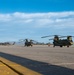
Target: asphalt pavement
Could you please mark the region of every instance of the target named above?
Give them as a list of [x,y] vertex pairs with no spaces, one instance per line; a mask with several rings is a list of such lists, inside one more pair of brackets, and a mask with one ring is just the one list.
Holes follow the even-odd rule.
[[47,45],[35,45],[32,47],[17,46],[13,45],[15,46],[0,46],[0,57],[4,58],[8,60],[16,63],[21,65],[22,66],[30,69],[43,75],[74,75],[74,47],[72,46],[68,47],[70,48],[64,47],[63,48],[57,47],[53,48],[52,46],[48,47]]

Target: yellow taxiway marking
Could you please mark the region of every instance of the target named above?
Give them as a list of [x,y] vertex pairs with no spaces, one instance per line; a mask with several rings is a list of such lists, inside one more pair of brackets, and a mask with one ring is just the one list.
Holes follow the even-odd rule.
[[[0,74],[2,75],[43,75],[39,73],[27,68],[15,63],[8,60],[4,58],[0,57]],[[14,74],[14,73],[15,73],[16,74]]]
[[0,61],[0,75],[19,75],[16,73],[12,70],[2,63]]

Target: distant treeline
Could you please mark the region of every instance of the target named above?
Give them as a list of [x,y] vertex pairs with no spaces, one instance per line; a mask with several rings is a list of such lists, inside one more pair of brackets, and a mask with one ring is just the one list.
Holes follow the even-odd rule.
[[1,42],[0,45],[13,45],[16,43],[14,42],[12,43],[14,44],[12,44],[9,42]]

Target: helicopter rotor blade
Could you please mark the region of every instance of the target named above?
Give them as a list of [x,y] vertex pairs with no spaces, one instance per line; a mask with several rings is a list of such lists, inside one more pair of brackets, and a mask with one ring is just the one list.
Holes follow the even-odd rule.
[[74,37],[73,35],[72,37]]
[[52,37],[50,36],[42,36],[44,37],[40,37],[43,38]]
[[38,41],[32,40],[33,43],[40,43]]
[[48,39],[50,40],[54,40],[53,37],[52,39]]
[[26,40],[24,39],[20,39],[19,42],[24,42]]
[[62,36],[58,38],[70,37],[74,37],[74,36],[69,35],[67,36]]
[[58,38],[63,38],[68,36],[61,36]]
[[47,36],[44,36],[40,38],[45,38],[55,36],[57,36],[64,37],[60,35],[51,35]]
[[45,38],[55,36],[61,36],[59,35],[50,35],[48,36],[44,36],[40,38]]

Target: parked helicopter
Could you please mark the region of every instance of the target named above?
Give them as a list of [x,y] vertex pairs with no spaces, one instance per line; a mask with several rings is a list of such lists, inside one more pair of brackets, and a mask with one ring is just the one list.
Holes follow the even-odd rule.
[[26,39],[21,39],[18,41],[23,42],[24,42],[24,46],[28,46],[27,47],[31,46],[32,48],[33,44],[32,40]]
[[37,41],[30,39],[21,39],[18,41],[23,42],[24,42],[24,46],[28,46],[27,47],[31,46],[32,48],[33,45],[39,43]]
[[[48,40],[53,40],[53,47],[58,46],[62,47],[65,46],[69,47],[69,46],[73,45],[73,42],[72,37],[74,37],[74,36],[63,36],[55,35],[51,35],[55,37]],[[50,37],[52,36],[42,36],[44,37],[40,37],[43,38]],[[65,38],[63,37],[68,37],[65,39],[59,39],[61,38]]]

